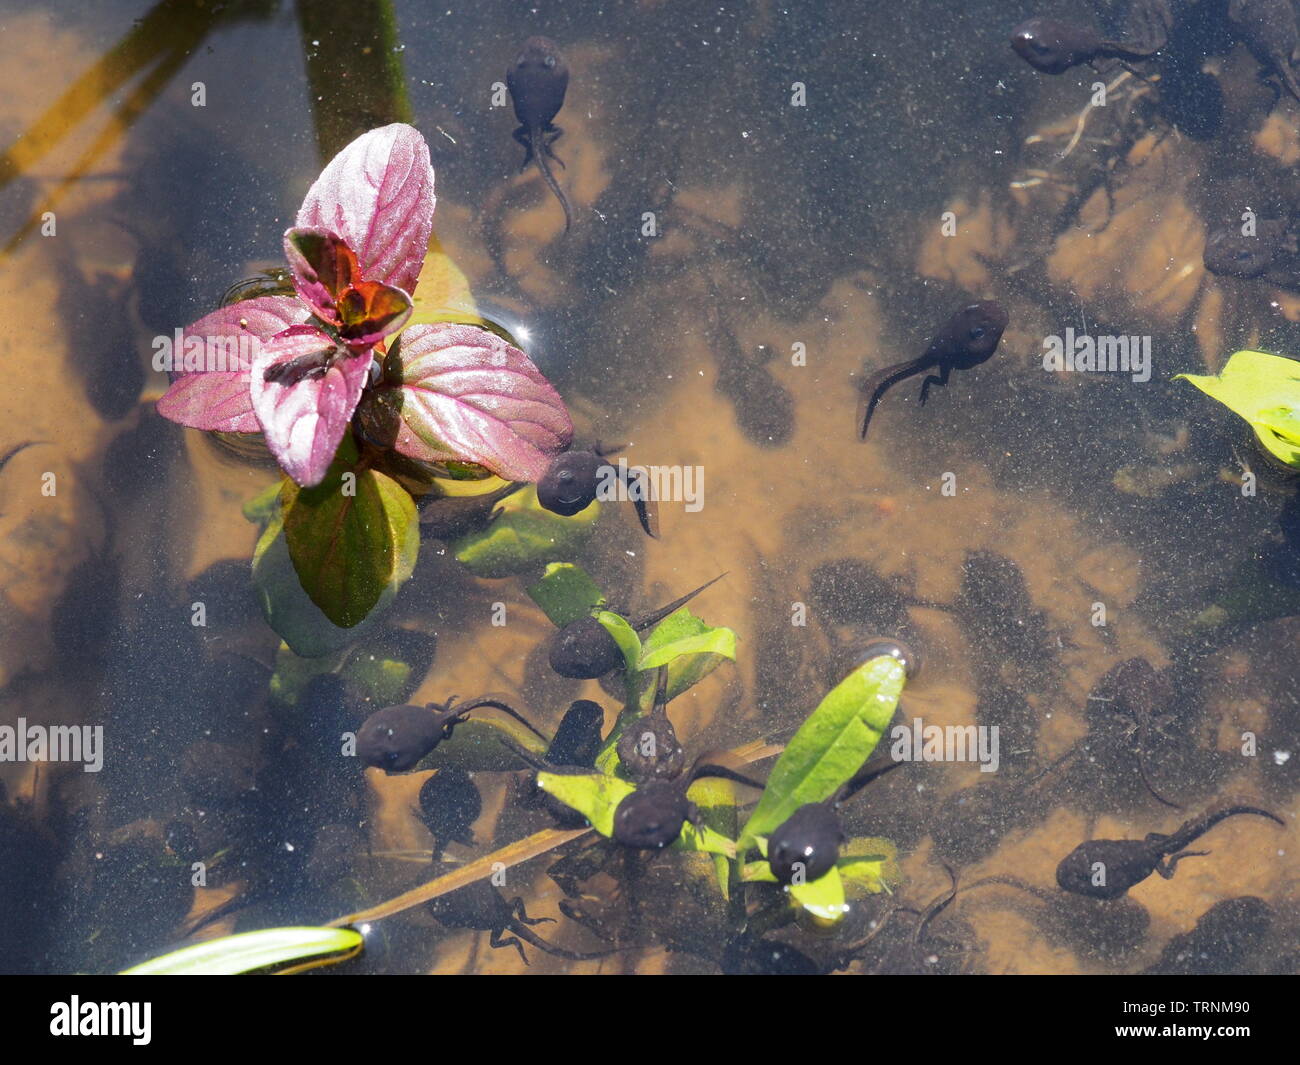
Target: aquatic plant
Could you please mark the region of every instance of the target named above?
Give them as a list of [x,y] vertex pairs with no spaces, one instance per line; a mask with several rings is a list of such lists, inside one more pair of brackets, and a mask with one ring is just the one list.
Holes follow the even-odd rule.
[[[254,565],[282,532],[301,589],[335,626],[353,628],[411,573],[419,541],[414,499],[387,461],[411,460],[430,471],[455,463],[474,476],[494,474],[514,482],[536,482],[572,440],[573,426],[562,399],[524,352],[489,330],[461,322],[409,323],[432,232],[435,181],[427,145],[416,129],[398,122],[363,134],[333,158],[310,189],[283,243],[295,294],[256,296],[219,309],[182,331],[172,357],[170,388],[157,404],[161,415],[194,429],[261,434],[287,477],[271,500],[263,500],[264,533]],[[272,592],[267,616],[284,636],[274,614],[291,612],[282,594]]]
[[[823,698],[780,755],[749,818],[740,828],[733,785],[714,779],[692,780],[684,792],[698,807],[698,817],[684,821],[672,847],[714,855],[718,886],[727,898],[739,882],[778,885],[794,907],[819,922],[834,924],[847,912],[846,898],[887,890],[899,882],[893,845],[883,840],[850,840],[827,871],[813,880],[800,876],[781,886],[766,862],[768,837],[803,806],[831,801],[860,771],[891,721],[908,675],[908,664],[882,646]],[[735,635],[730,629],[710,627],[684,606],[657,624],[643,640],[624,617],[604,609],[604,594],[578,567],[563,564],[550,566],[544,578],[528,590],[554,623],[562,627],[590,615],[614,638],[624,657],[627,702],[596,761],[596,773],[541,771],[537,779],[542,790],[584,815],[601,835],[616,838],[616,818],[622,804],[641,786],[620,756],[620,740],[654,711],[646,705],[653,692],[645,676],[666,669],[663,695],[671,699],[735,654]],[[644,734],[652,743],[655,733],[647,726]],[[764,861],[746,860],[756,850]]]
[[1285,465],[1300,469],[1300,361],[1258,351],[1244,350],[1234,353],[1217,376],[1178,374],[1174,379],[1186,380],[1246,420],[1251,426],[1258,440],[1268,453]]

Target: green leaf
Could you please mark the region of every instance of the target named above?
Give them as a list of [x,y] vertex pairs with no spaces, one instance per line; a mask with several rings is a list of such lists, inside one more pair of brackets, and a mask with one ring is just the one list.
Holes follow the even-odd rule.
[[499,716],[483,713],[457,726],[449,739],[443,741],[416,766],[416,770],[453,767],[470,772],[509,772],[525,768],[516,754],[500,742],[503,734],[519,746],[540,756],[546,749],[546,742],[517,721],[504,715]]
[[861,665],[825,697],[792,738],[770,773],[763,795],[742,832],[741,851],[747,850],[755,836],[767,836],[803,805],[827,800],[863,766],[891,721],[907,678],[903,664],[891,656],[878,656]]
[[570,517],[554,514],[542,508],[537,500],[535,487],[529,487],[505,498],[498,506],[502,513],[485,529],[462,537],[451,545],[455,557],[476,576],[484,578],[507,578],[541,564],[564,560],[577,554],[590,536],[599,515],[599,504],[594,502],[584,510]]
[[305,489],[288,480],[281,491],[285,534],[291,558],[304,590],[332,623],[344,628],[353,628],[369,616],[388,588],[402,585],[413,571],[419,544],[418,514],[410,494],[394,479],[373,469],[351,470],[354,447],[346,437],[333,464],[320,485]]
[[727,842],[729,850],[712,851],[715,873],[724,898],[730,898],[731,859],[735,856],[734,838],[738,827],[738,817],[735,782],[721,778],[704,777],[694,782],[689,789],[689,796],[698,808],[703,826]]
[[848,910],[845,898],[844,884],[838,868],[833,867],[828,873],[815,881],[789,885],[788,894],[793,904],[802,909],[818,924],[824,927],[832,926],[842,920]]
[[242,511],[244,516],[249,522],[260,526],[264,529],[279,511],[279,502],[281,490],[281,482],[277,481],[269,486],[252,499],[243,504]]
[[1186,380],[1242,417],[1252,426],[1258,439],[1268,452],[1288,466],[1300,468],[1300,361],[1256,351],[1245,350],[1234,353],[1217,376],[1179,374],[1173,378]]
[[596,614],[596,619],[609,633],[618,645],[624,657],[626,668],[630,671],[635,671],[641,655],[642,646],[637,632],[625,618],[618,614],[602,610]]
[[635,790],[635,785],[606,773],[576,774],[564,774],[542,771],[537,774],[539,787],[584,816],[600,834],[611,838],[615,811],[624,798]]
[[267,623],[297,655],[306,658],[328,656],[354,642],[360,633],[370,626],[396,593],[396,585],[387,589],[369,618],[360,625],[350,628],[339,627],[327,618],[304,591],[288,550],[281,513],[277,512],[263,531],[254,550],[252,562],[252,576],[259,603]]
[[735,858],[736,843],[704,823],[697,827],[686,821],[683,825],[681,836],[672,844],[674,849],[707,853],[728,858]]
[[595,610],[605,604],[605,596],[589,575],[577,565],[565,562],[553,562],[548,565],[542,578],[527,588],[527,592],[557,628],[562,628],[589,615]]
[[734,660],[736,635],[730,628],[712,628],[693,615],[686,606],[662,620],[649,635],[642,645],[638,668],[643,671],[654,669],[672,662],[681,656],[706,654]]
[[858,837],[852,839],[842,847],[837,867],[843,881],[846,895],[849,899],[861,898],[869,894],[890,893],[902,883],[901,869],[898,864],[896,847],[890,840],[876,837]]
[[283,972],[292,972],[339,962],[355,956],[361,952],[365,941],[359,933],[348,928],[282,927],[227,936],[191,945],[150,960],[125,970],[121,975],[231,975],[273,969]]

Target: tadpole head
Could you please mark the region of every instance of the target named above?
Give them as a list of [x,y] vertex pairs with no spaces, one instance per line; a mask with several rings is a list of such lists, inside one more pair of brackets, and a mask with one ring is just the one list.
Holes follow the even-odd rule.
[[771,833],[768,842],[768,861],[771,870],[781,884],[789,884],[799,877],[807,883],[820,879],[835,865],[845,836],[838,818],[832,807],[825,803],[815,803],[802,806]]
[[425,707],[409,705],[385,707],[371,715],[357,731],[357,754],[364,765],[383,769],[387,774],[409,772],[437,745],[442,736],[443,726],[435,714]]
[[633,780],[665,779],[670,780],[679,777],[685,766],[685,752],[670,721],[664,713],[655,713],[631,722],[618,741],[617,750],[620,760]]
[[563,516],[572,516],[583,510],[595,500],[599,483],[599,470],[605,461],[593,451],[568,451],[557,456],[536,486],[538,502],[544,509]]
[[449,840],[471,846],[474,842],[471,826],[482,813],[482,801],[478,789],[468,772],[463,769],[448,767],[440,769],[426,780],[420,790],[418,799],[421,818],[439,846]]
[[1016,27],[1011,36],[1011,46],[1022,59],[1041,72],[1054,75],[1063,74],[1077,63],[1069,44],[1070,31],[1068,27],[1051,19],[1033,18]]
[[552,639],[548,656],[551,667],[561,676],[573,679],[596,679],[621,666],[624,660],[619,646],[602,624],[594,617],[585,617],[569,624],[556,633]]
[[855,668],[875,658],[887,656],[895,659],[903,665],[907,679],[913,681],[919,672],[921,663],[919,655],[908,645],[897,639],[882,637],[868,639],[851,650],[851,664]]
[[602,732],[604,721],[604,710],[599,704],[589,700],[575,700],[563,716],[546,753],[546,761],[557,766],[593,767],[602,743]]
[[692,815],[692,807],[681,786],[671,781],[657,780],[640,786],[621,801],[615,812],[613,831],[613,840],[633,849],[658,850],[669,845],[679,838],[685,823]]

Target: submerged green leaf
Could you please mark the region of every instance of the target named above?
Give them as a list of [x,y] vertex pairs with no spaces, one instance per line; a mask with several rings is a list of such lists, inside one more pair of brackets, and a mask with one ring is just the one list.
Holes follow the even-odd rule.
[[614,815],[620,802],[635,790],[635,785],[606,773],[565,774],[542,771],[537,774],[539,787],[584,816],[598,832],[607,837],[612,836]]
[[902,883],[902,873],[897,861],[897,849],[890,840],[877,837],[855,837],[841,847],[837,868],[843,881],[846,895],[849,899],[857,899],[866,895],[891,892]]
[[792,903],[807,912],[817,924],[824,926],[834,925],[843,919],[848,910],[845,895],[845,886],[839,869],[833,866],[830,871],[816,881],[790,884],[787,890]]
[[339,962],[354,957],[361,952],[365,941],[359,933],[349,928],[283,927],[231,935],[191,945],[150,960],[125,970],[121,975],[232,975],[273,969],[282,972],[293,972]]
[[548,565],[542,578],[527,588],[527,592],[557,628],[562,628],[589,615],[605,603],[605,596],[589,575],[577,565],[565,562],[553,562]]
[[289,552],[305,592],[333,624],[350,629],[366,619],[389,587],[400,586],[412,574],[419,545],[418,513],[410,494],[395,479],[370,468],[354,470],[355,448],[347,438],[321,484],[307,489],[286,480],[282,489],[284,529]]
[[502,513],[485,529],[462,537],[451,545],[456,558],[476,576],[486,578],[501,578],[515,575],[535,566],[563,560],[579,552],[591,534],[599,514],[599,504],[594,502],[576,515],[565,517],[546,510],[538,504],[535,487],[530,487],[506,497],[498,506]]
[[666,664],[683,655],[707,653],[720,655],[734,659],[735,651],[735,633],[728,628],[711,628],[700,619],[694,616],[687,607],[683,607],[662,620],[652,631],[643,643],[639,664],[641,670],[653,669]]
[[755,836],[768,835],[803,805],[827,800],[861,768],[876,746],[893,716],[907,678],[904,666],[896,657],[878,656],[860,666],[826,696],[793,737],[771,771],[762,797],[742,832],[741,847],[747,850]]
[[1232,355],[1218,376],[1179,374],[1173,380],[1186,380],[1242,417],[1252,426],[1258,439],[1268,452],[1286,465],[1300,468],[1300,361],[1256,351],[1242,350]]
[[267,623],[298,656],[309,658],[331,655],[355,641],[360,633],[372,624],[397,591],[395,584],[386,589],[369,617],[358,626],[344,628],[334,624],[306,594],[291,559],[284,533],[282,516],[278,509],[262,532],[254,551],[252,562],[252,576],[259,603]]

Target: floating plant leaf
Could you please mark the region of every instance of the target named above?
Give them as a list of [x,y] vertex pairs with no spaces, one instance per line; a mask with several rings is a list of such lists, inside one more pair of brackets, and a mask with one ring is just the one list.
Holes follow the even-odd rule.
[[876,746],[892,718],[906,680],[905,668],[897,658],[881,655],[861,665],[825,697],[792,738],[768,778],[763,795],[742,832],[742,850],[757,836],[767,836],[802,805],[826,800],[861,768]]
[[309,488],[322,482],[349,426],[369,374],[370,354],[357,355],[342,347],[325,332],[311,325],[294,326],[262,345],[253,362],[250,384],[252,403],[267,444],[283,470],[298,484]]
[[562,628],[591,614],[591,612],[605,603],[605,596],[589,575],[577,565],[565,562],[555,562],[548,565],[542,578],[527,588],[527,592],[557,628]]
[[352,928],[282,927],[221,937],[182,948],[127,969],[120,975],[231,975],[264,971],[290,973],[337,963],[357,956],[364,947],[363,937]]
[[[254,355],[265,342],[290,327],[308,321],[309,309],[295,298],[283,296],[267,296],[237,303],[208,314],[183,331],[182,352],[173,352],[172,384],[157,403],[158,412],[170,420],[194,429],[252,433],[261,431],[250,394],[250,370]],[[213,361],[224,359],[226,368],[221,370]]]
[[544,475],[553,456],[566,449],[571,441],[574,429],[562,399],[524,352],[488,330],[468,325],[446,323],[409,326],[387,358],[385,381],[373,392],[375,408],[398,418],[393,444],[400,453],[425,463],[459,459],[479,463],[505,479],[534,482]]
[[580,549],[592,533],[599,513],[599,503],[594,503],[572,517],[557,516],[539,506],[534,488],[530,487],[507,497],[498,504],[501,514],[484,530],[464,536],[451,545],[456,558],[476,576],[486,578],[501,578],[511,576],[536,566],[569,557]]
[[1245,350],[1234,353],[1217,376],[1179,374],[1173,378],[1186,380],[1246,420],[1252,427],[1261,444],[1270,454],[1288,466],[1300,468],[1300,361],[1256,351]]
[[369,131],[354,140],[333,158],[310,188],[297,215],[296,227],[324,229],[340,237],[355,252],[363,278],[397,287],[414,294],[430,239],[435,205],[434,178],[428,147],[420,133],[407,124],[395,123]]
[[848,911],[845,895],[845,886],[839,869],[833,866],[829,872],[815,881],[789,884],[788,891],[791,902],[806,912],[819,926],[828,927],[840,922]]
[[539,787],[584,816],[601,835],[612,837],[614,816],[620,802],[635,790],[635,785],[606,773],[564,774],[542,771],[537,774]]
[[284,235],[284,247],[298,295],[311,309],[316,318],[334,327],[349,346],[369,348],[404,325],[412,313],[412,298],[402,289],[363,277],[354,252],[342,239],[327,230],[316,228],[292,228]]
[[431,238],[424,264],[419,276],[418,292],[413,294],[415,309],[408,325],[426,324],[432,325],[450,321],[466,324],[484,325],[484,320],[479,315],[468,279],[447,253],[436,236]]
[[895,845],[887,839],[875,837],[855,837],[841,847],[840,858],[836,865],[844,884],[845,895],[850,899],[861,898],[868,894],[891,892],[902,883],[902,875],[897,860],[897,851]]
[[349,439],[320,485],[302,490],[291,482],[285,482],[282,499],[287,544],[303,588],[330,621],[344,628],[351,628],[367,618],[387,588],[403,584],[413,570],[419,543],[418,514],[410,495],[396,480],[370,468],[352,470],[356,450]]

